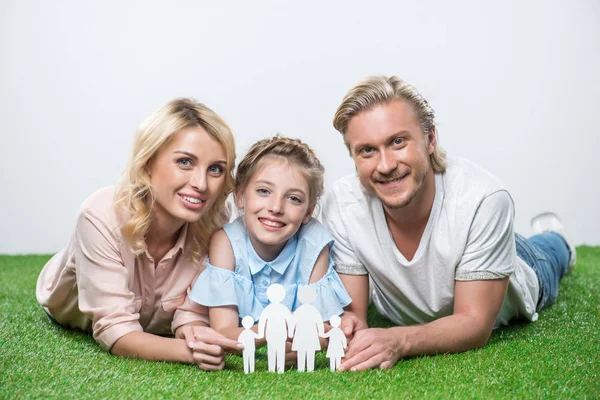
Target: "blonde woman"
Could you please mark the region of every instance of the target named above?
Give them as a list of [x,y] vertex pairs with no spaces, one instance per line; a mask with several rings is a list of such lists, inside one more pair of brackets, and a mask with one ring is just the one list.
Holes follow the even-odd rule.
[[103,349],[119,356],[197,364],[204,370],[223,369],[224,350],[239,349],[241,345],[209,328],[207,308],[187,300],[187,292],[201,271],[210,238],[228,219],[225,202],[233,186],[232,170],[235,162],[234,140],[229,128],[219,116],[203,105],[189,99],[175,99],[151,115],[138,129],[130,162],[119,185],[102,189],[91,195],[82,205],[74,231],[67,248],[56,254],[43,268],[37,282],[36,297],[51,319],[64,326],[90,332]]

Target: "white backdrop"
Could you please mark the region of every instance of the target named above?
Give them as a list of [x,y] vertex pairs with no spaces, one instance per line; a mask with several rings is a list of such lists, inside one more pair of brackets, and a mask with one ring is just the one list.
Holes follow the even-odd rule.
[[450,153],[472,159],[504,180],[516,201],[516,230],[529,235],[529,218],[539,211],[554,210],[562,217],[576,244],[600,245],[599,168],[593,157],[597,151],[600,120],[600,2],[593,0],[479,2],[475,1],[225,1],[66,1],[2,0],[0,4],[0,253],[50,253],[66,246],[80,203],[97,188],[115,183],[124,167],[136,126],[149,114],[175,96],[193,96],[215,110],[228,122],[237,138],[238,160],[255,140],[279,132],[304,139],[316,149],[326,168],[326,184],[354,169],[340,136],[331,125],[333,114],[345,92],[362,77],[375,74],[396,75],[417,86],[437,112],[440,142]]

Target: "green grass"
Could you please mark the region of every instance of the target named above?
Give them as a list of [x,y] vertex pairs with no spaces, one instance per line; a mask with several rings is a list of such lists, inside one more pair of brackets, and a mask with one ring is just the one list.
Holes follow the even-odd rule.
[[[540,319],[535,323],[519,323],[495,331],[484,349],[460,354],[425,357],[403,360],[390,370],[375,370],[359,373],[333,373],[328,370],[328,361],[321,352],[317,359],[317,369],[313,374],[289,371],[282,375],[268,374],[264,352],[257,356],[256,374],[244,375],[240,356],[227,356],[225,371],[208,373],[191,366],[119,358],[102,351],[92,338],[80,332],[67,330],[50,323],[34,298],[35,286],[38,273],[49,256],[0,256],[0,398],[234,398],[424,398],[598,398],[600,394],[600,247],[579,247],[577,269],[562,280],[559,299],[552,307],[540,313]],[[371,311],[370,325],[390,326]]]

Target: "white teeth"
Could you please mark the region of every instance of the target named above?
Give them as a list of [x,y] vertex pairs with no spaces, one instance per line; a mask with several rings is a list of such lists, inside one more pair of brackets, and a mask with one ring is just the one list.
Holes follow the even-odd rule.
[[201,203],[201,200],[196,198],[185,196],[181,196],[183,199],[189,202],[194,204],[198,204]]
[[261,220],[262,223],[268,226],[273,227],[283,227],[284,225],[284,224],[268,220]]

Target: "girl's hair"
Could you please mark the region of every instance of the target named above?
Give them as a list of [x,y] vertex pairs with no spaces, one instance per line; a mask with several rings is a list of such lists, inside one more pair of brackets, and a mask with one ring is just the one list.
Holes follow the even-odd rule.
[[212,207],[196,222],[189,224],[188,241],[192,260],[199,261],[207,251],[210,238],[223,224],[223,208],[227,197],[233,188],[233,170],[235,163],[235,147],[233,135],[225,122],[214,111],[192,99],[176,98],[156,111],[140,125],[134,140],[132,153],[126,169],[116,190],[115,203],[117,210],[126,212],[127,219],[121,228],[122,235],[133,253],[137,256],[145,252],[147,247],[145,237],[152,221],[152,209],[155,197],[148,172],[148,167],[159,151],[164,146],[181,130],[193,127],[202,127],[208,134],[222,145],[226,154],[226,169],[224,186]]
[[[334,128],[344,135],[344,141],[349,151],[350,149],[345,135],[350,120],[359,113],[369,110],[378,105],[387,104],[397,99],[405,101],[412,107],[419,122],[423,133],[427,135],[435,129],[435,114],[433,109],[422,95],[418,92],[416,88],[396,77],[375,76],[366,78],[357,84],[346,94],[336,112],[333,121]],[[429,159],[434,172],[440,173],[444,172],[447,164],[445,151],[439,144],[436,140],[436,146]]]
[[238,196],[246,189],[252,176],[264,166],[269,161],[276,159],[281,159],[299,167],[301,172],[307,181],[309,186],[309,209],[314,208],[318,199],[323,193],[324,168],[318,159],[313,150],[300,140],[283,137],[278,135],[269,139],[264,139],[259,141],[252,146],[244,158],[237,167],[234,191],[234,196]]

